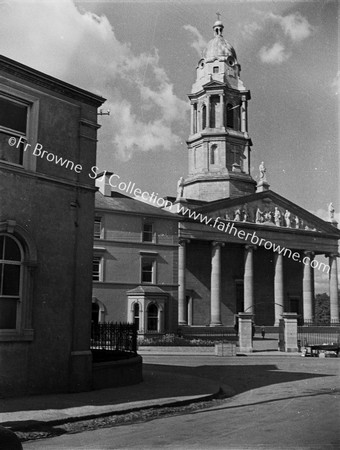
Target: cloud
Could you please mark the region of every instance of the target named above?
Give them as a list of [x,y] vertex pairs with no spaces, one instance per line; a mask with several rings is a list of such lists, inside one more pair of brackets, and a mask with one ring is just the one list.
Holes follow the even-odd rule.
[[202,56],[202,51],[206,48],[207,44],[207,42],[200,33],[197,28],[189,24],[182,27],[193,35],[194,39],[194,40],[191,45],[197,52],[200,57]]
[[78,8],[72,0],[54,1],[29,1],[14,0],[9,3],[0,3],[0,52],[6,56],[36,69],[103,96],[109,100],[104,108],[110,108],[112,112],[106,119],[101,132],[104,140],[101,144],[104,148],[108,148],[125,160],[131,158],[134,153],[139,151],[168,150],[177,142],[178,138],[172,130],[176,121],[181,123],[188,108],[188,104],[177,97],[166,73],[160,64],[157,49],[152,49],[148,52],[136,54],[129,43],[119,41],[107,17],[98,15],[86,10],[86,3],[82,3]]
[[253,38],[256,33],[263,30],[263,26],[259,24],[256,22],[251,22],[253,23],[248,23],[244,25],[242,32],[241,30],[242,36],[246,39],[248,39]]
[[340,90],[340,71],[338,71],[337,74],[333,80],[331,84],[331,87],[335,90],[335,94],[338,95]]
[[264,46],[260,49],[259,54],[262,61],[262,62],[270,64],[281,64],[287,60],[288,60],[291,54],[290,52],[286,52],[284,47],[281,43],[277,42],[273,46],[269,48]]
[[271,13],[267,14],[267,18],[280,25],[285,35],[289,37],[293,42],[298,42],[303,40],[309,37],[316,29],[310,24],[306,18],[302,16],[299,12],[295,12],[286,16],[282,16]]

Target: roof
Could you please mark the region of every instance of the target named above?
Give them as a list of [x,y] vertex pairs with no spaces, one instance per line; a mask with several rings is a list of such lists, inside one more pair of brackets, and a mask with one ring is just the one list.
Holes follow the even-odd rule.
[[99,191],[97,191],[95,197],[95,209],[103,209],[105,210],[131,214],[135,214],[155,216],[166,219],[178,220],[182,219],[179,216],[163,210],[159,208],[148,203],[143,202],[125,195],[121,193],[113,191],[111,193],[111,197],[105,196]]
[[29,82],[33,83],[53,91],[92,105],[98,107],[102,105],[106,100],[105,98],[53,77],[2,55],[0,55],[0,69],[16,77],[24,79]]
[[128,291],[127,290],[127,295],[129,295],[136,294],[134,295],[143,294],[155,294],[159,295],[159,294],[163,295],[167,295],[167,293],[157,286],[148,286],[150,285],[142,286],[141,285],[137,287]]

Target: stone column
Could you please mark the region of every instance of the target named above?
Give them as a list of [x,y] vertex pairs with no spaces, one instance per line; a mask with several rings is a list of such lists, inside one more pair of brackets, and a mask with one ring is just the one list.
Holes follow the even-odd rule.
[[220,94],[220,115],[221,113],[220,120],[220,127],[225,127],[224,114],[224,95],[222,94]]
[[179,285],[178,292],[178,325],[187,325],[186,311],[187,313],[186,296],[186,282],[185,284],[186,278],[186,244],[191,241],[184,239],[180,239],[179,242],[178,265],[178,281]]
[[191,326],[192,326],[193,322],[193,300],[191,296],[190,296],[188,300],[188,306],[187,304],[188,312],[188,325]]
[[244,312],[254,314],[254,303],[253,280],[253,250],[257,247],[250,245],[245,245],[245,254],[244,277]]
[[239,327],[238,325],[239,333],[239,352],[252,352],[253,350],[252,328],[253,318],[253,314],[244,312],[238,314],[239,318]]
[[194,104],[191,104],[191,119],[190,134],[193,135],[194,133]]
[[210,101],[210,97],[211,96],[207,95],[206,108],[206,128],[210,128],[210,107],[211,109]]
[[248,123],[247,114],[247,101],[246,96],[242,96],[241,101],[241,132],[247,132],[248,130]]
[[276,253],[274,253],[274,265],[275,269],[274,282],[274,301],[275,319],[274,326],[279,326],[279,322],[281,318],[283,313],[284,293],[283,269],[283,255]]
[[329,257],[329,264],[330,268],[329,275],[329,285],[330,307],[330,318],[331,322],[335,323],[339,323],[339,318],[338,295],[338,283],[337,264],[337,260],[338,254],[330,254]]
[[308,251],[303,253],[309,258],[309,263],[303,265],[303,318],[306,325],[313,322],[313,291],[314,293],[313,284],[313,271],[312,267],[310,263],[313,261],[314,253]]
[[283,313],[284,332],[285,352],[296,352],[298,351],[297,340],[297,314],[295,313]]
[[210,326],[215,326],[222,325],[221,318],[221,249],[224,244],[220,242],[212,242],[212,248],[211,271],[211,317]]

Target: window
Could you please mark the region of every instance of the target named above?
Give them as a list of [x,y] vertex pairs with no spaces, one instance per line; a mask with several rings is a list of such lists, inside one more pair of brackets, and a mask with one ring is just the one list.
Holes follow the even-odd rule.
[[157,304],[152,303],[148,305],[147,312],[147,330],[150,331],[157,331],[158,329],[158,309],[156,305]]
[[97,238],[101,238],[102,222],[100,217],[96,217],[94,223],[94,237]]
[[232,128],[234,128],[234,108],[232,104],[228,103],[227,106],[227,127]]
[[144,223],[143,226],[143,231],[142,238],[143,242],[153,242],[153,225],[150,223]]
[[94,258],[93,256],[93,263],[92,280],[95,281],[103,281],[102,276],[102,257],[95,256]]
[[[27,138],[27,129],[28,105],[24,103],[5,96],[0,96],[0,160],[12,163],[19,165],[23,165],[24,146]],[[14,137],[18,138],[22,137],[25,139],[22,144],[11,146],[9,145],[8,141],[10,137]]]
[[142,258],[141,269],[141,282],[144,283],[155,283],[154,269],[155,265],[155,260],[148,257],[144,258]]
[[210,151],[210,164],[214,165],[216,162],[216,156],[217,144],[216,146],[215,144],[211,146]]
[[219,73],[219,67],[218,66],[214,66],[213,69],[213,73]]
[[206,127],[206,107],[207,106],[203,105],[202,110],[202,129],[203,131]]
[[0,233],[0,329],[5,330],[12,330],[17,328],[18,306],[20,301],[21,293],[22,267],[23,257],[23,251],[18,241],[14,237]]
[[138,303],[135,303],[133,307],[133,322],[136,326],[137,330],[139,330],[140,316],[140,307]]

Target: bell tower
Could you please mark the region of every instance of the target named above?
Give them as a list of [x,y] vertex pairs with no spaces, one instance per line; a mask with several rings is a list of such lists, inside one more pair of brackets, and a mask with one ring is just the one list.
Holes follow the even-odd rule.
[[189,164],[189,173],[184,182],[184,197],[188,199],[195,199],[207,201],[237,197],[254,193],[256,184],[250,175],[250,148],[252,144],[248,134],[248,125],[247,110],[250,91],[246,89],[240,78],[241,67],[238,62],[235,50],[223,37],[223,23],[218,19],[213,26],[214,36],[205,49],[196,69],[196,80],[189,95],[191,106],[191,121],[190,134],[187,141]]

